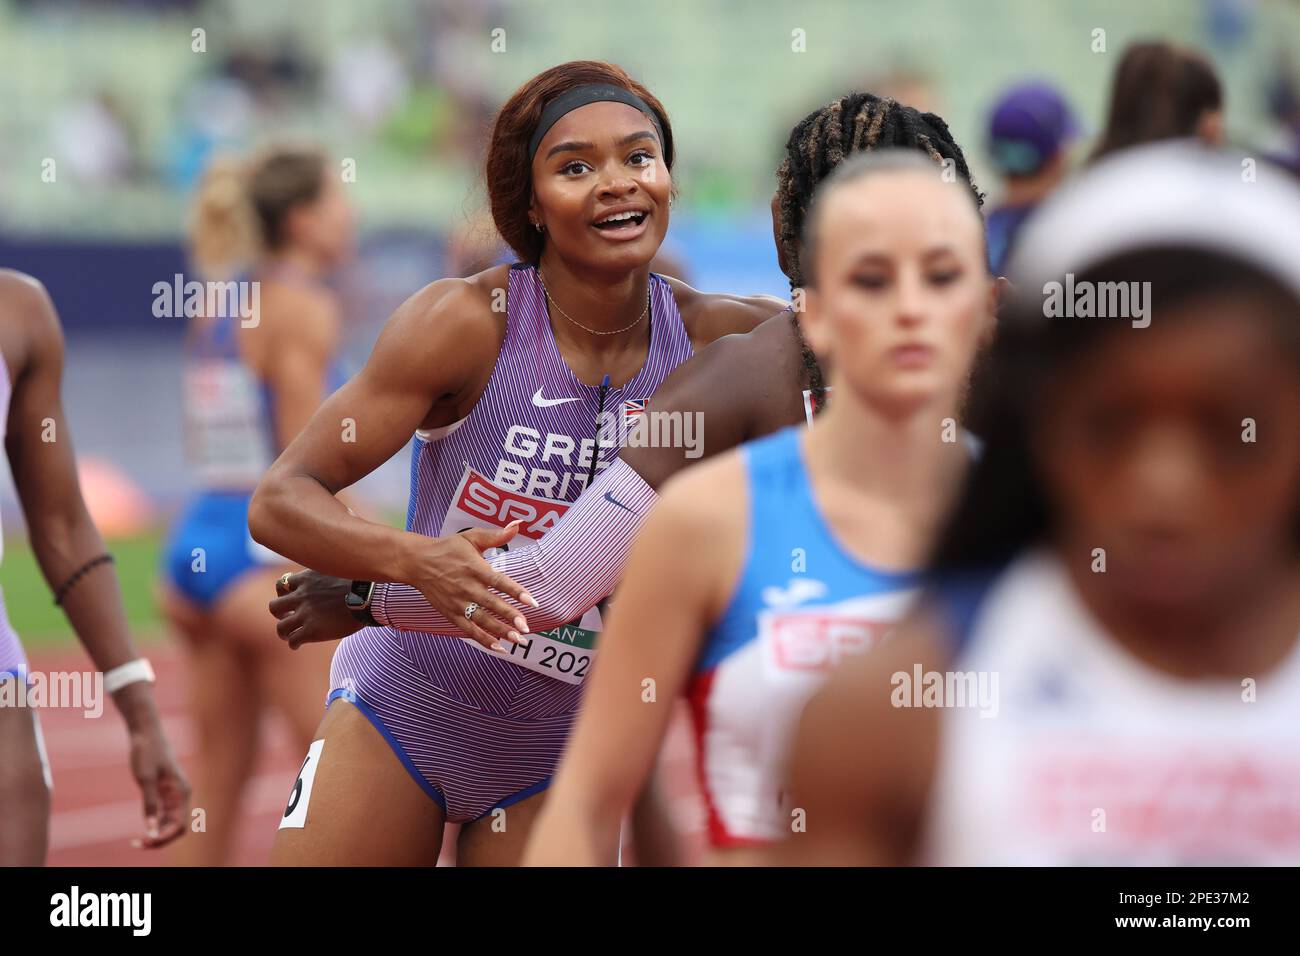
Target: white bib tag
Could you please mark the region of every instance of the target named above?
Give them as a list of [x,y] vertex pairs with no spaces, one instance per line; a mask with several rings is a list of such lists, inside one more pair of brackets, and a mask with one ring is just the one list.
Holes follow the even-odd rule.
[[321,738],[311,744],[306,758],[300,770],[290,795],[278,829],[293,828],[304,828],[315,776],[325,741]]
[[250,371],[238,362],[224,359],[209,359],[189,363],[184,373],[185,395],[186,450],[192,468],[200,482],[211,488],[254,488],[271,463],[257,382]]

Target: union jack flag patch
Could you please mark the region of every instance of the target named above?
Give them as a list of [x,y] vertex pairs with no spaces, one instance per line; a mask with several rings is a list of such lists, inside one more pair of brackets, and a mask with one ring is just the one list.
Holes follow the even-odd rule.
[[622,424],[625,432],[636,424],[640,416],[644,414],[648,407],[649,399],[625,400],[622,405]]

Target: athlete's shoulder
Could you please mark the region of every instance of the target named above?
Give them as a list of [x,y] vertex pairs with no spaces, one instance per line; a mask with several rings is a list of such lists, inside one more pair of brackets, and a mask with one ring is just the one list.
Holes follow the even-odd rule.
[[455,341],[460,349],[471,349],[477,346],[490,346],[494,352],[499,348],[505,329],[505,293],[508,283],[508,266],[497,266],[466,278],[444,278],[430,283],[416,292],[398,307],[390,321],[396,329],[413,331],[421,341],[436,343],[438,348],[445,348],[447,341]]
[[[731,449],[780,418],[780,407],[770,399],[776,388],[772,379],[782,376],[785,365],[773,362],[775,352],[766,341],[765,323],[752,332],[727,335],[703,347],[671,371],[655,391],[650,403],[656,412],[665,414],[680,413],[707,424],[707,432],[701,428],[702,454],[710,458]],[[623,458],[653,487],[658,488],[674,474],[693,463],[679,449],[633,445],[622,451]],[[755,369],[765,372],[756,376]]]
[[480,317],[485,313],[492,314],[494,304],[497,312],[504,312],[504,295],[508,285],[509,266],[501,264],[464,278],[443,278],[429,283],[417,291],[404,302],[401,309],[410,312],[450,319],[461,314]]
[[705,345],[697,354],[701,356],[708,356],[712,361],[720,363],[747,363],[757,359],[768,360],[788,350],[788,346],[793,339],[790,314],[787,307],[782,307],[751,328],[722,335]]
[[6,316],[30,316],[50,310],[51,298],[40,280],[28,274],[14,270],[0,268],[0,308],[4,309]]
[[753,370],[757,367],[774,371],[789,364],[798,357],[797,344],[791,313],[786,307],[772,314],[751,329],[722,335],[699,350],[697,355],[718,369],[727,368],[745,369],[749,377],[769,381],[769,376],[753,376]]
[[342,316],[335,295],[323,286],[304,283],[263,283],[263,294],[259,296],[260,315],[257,321],[266,323],[276,340],[277,347],[287,346],[299,343],[310,343],[312,347],[330,351],[335,344],[341,331]]
[[755,382],[754,370],[756,363],[765,368],[774,339],[766,330],[772,322],[766,321],[750,331],[730,333],[717,338],[695,351],[693,355],[674,369],[661,385],[655,396],[655,407],[663,408],[663,398],[671,394],[702,398],[712,395],[725,398],[727,406],[743,406],[742,394]]
[[787,307],[788,303],[774,296],[764,295],[741,296],[724,293],[706,293],[695,289],[679,279],[664,276],[672,291],[684,324],[693,342],[698,348],[727,335],[752,331],[766,320]]
[[703,411],[711,414],[709,452],[730,449],[752,436],[766,433],[779,425],[798,421],[799,354],[789,312],[782,312],[772,316],[750,331],[725,335],[708,344],[672,371],[655,393],[654,406],[661,410]]
[[490,267],[463,280],[452,280],[461,281],[478,296],[488,302],[489,306],[497,299],[504,300],[504,296],[508,288],[510,274],[517,264],[502,263]]
[[[56,309],[43,283],[33,276],[12,269],[0,269],[0,321],[4,328],[4,348],[6,353],[19,352],[29,355],[44,346],[60,349],[62,342],[62,331]],[[19,359],[19,355],[9,355],[11,365]]]

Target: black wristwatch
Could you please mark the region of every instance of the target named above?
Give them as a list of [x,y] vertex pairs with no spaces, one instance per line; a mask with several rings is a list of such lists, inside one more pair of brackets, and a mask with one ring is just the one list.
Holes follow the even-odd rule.
[[370,610],[371,602],[374,594],[375,582],[371,581],[353,580],[345,597],[345,604],[355,619],[370,626],[379,626]]

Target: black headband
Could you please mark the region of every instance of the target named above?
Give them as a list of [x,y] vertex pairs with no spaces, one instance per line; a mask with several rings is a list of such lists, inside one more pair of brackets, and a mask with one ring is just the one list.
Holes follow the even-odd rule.
[[567,113],[595,102],[619,102],[633,107],[646,114],[653,124],[658,135],[662,147],[666,148],[663,130],[656,112],[637,95],[623,88],[607,84],[584,84],[566,91],[550,102],[544,109],[529,143],[529,162],[533,159],[542,140],[550,129]]

